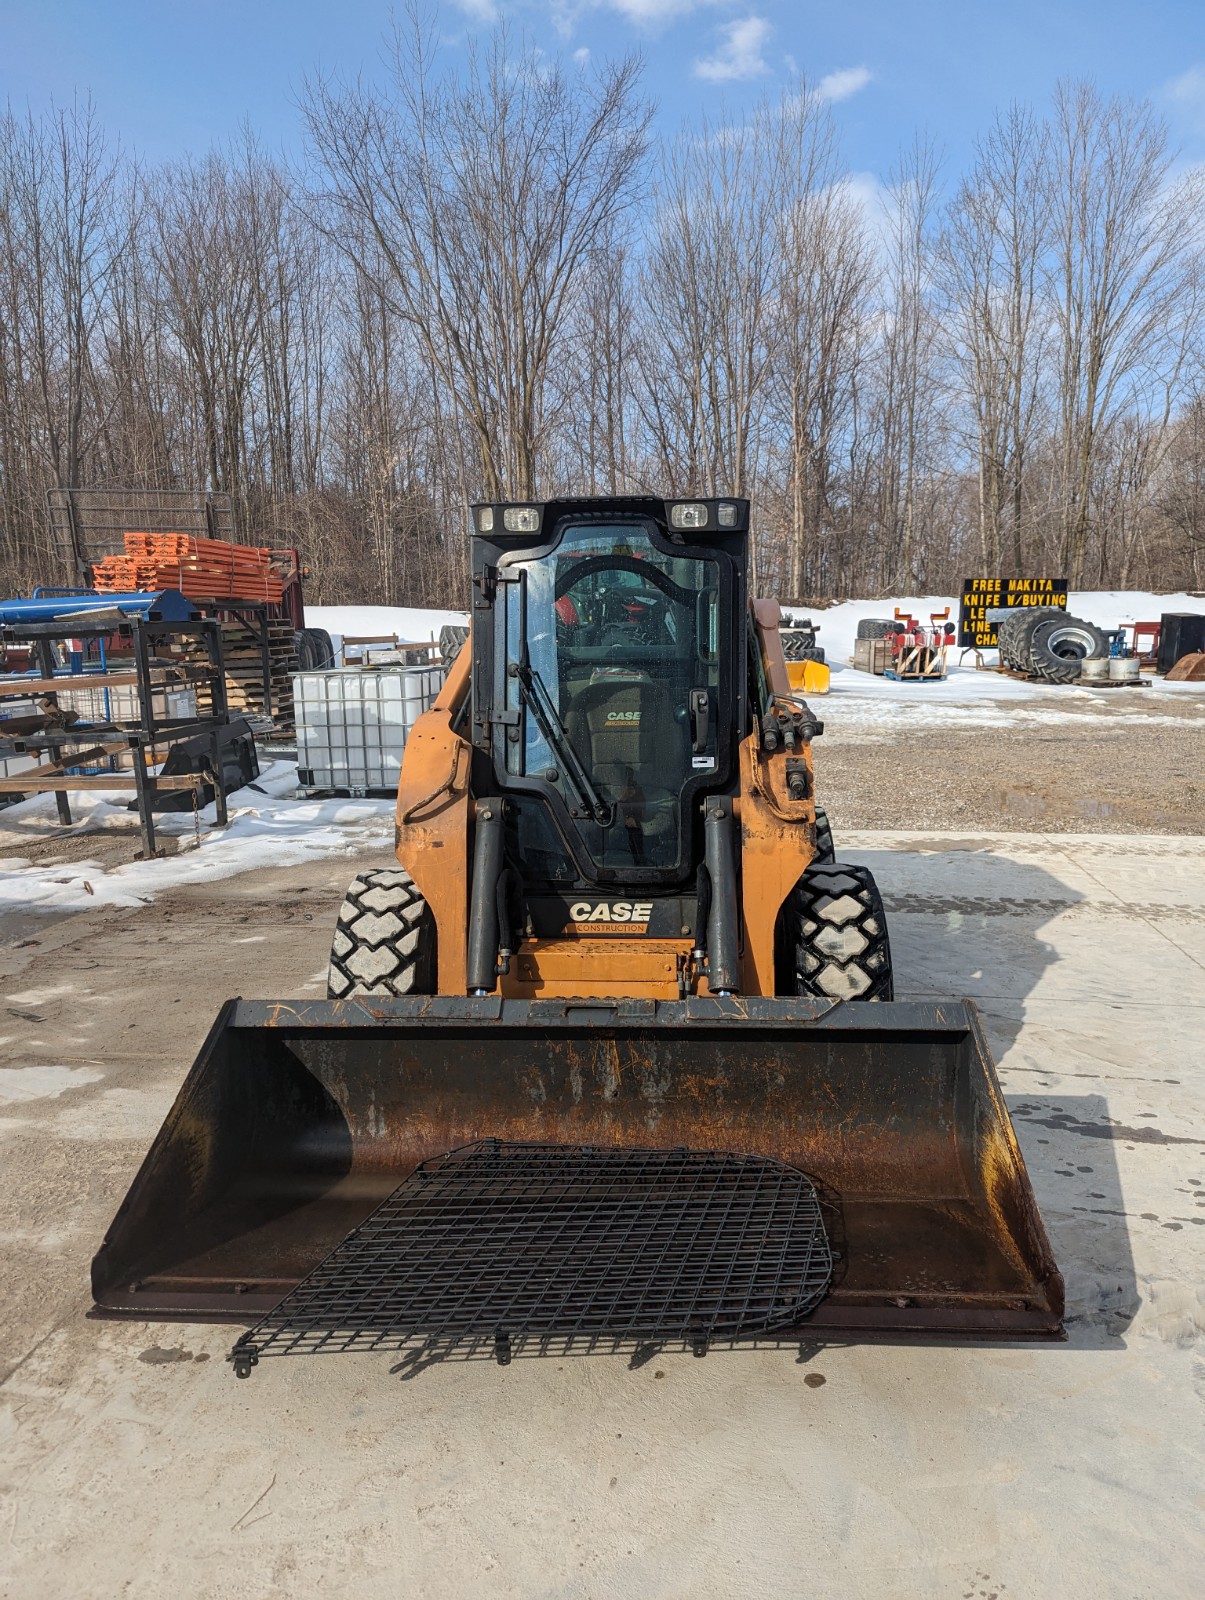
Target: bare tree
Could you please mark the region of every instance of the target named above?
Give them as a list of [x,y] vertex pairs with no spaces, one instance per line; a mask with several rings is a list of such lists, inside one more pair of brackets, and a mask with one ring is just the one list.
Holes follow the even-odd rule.
[[940,276],[949,314],[955,370],[970,421],[977,465],[980,556],[985,571],[1024,572],[1032,545],[1027,524],[1027,469],[1039,429],[1044,425],[1042,383],[1051,313],[1043,297],[1044,268],[1050,243],[1049,130],[1027,109],[1014,105],[998,117],[977,147],[974,164],[951,204],[940,252]]
[[385,284],[393,308],[415,332],[426,358],[474,430],[485,495],[526,497],[537,493],[537,463],[546,428],[545,402],[549,372],[562,351],[574,302],[598,249],[636,200],[650,112],[638,97],[639,66],[633,57],[603,68],[594,80],[569,82],[559,67],[511,51],[504,27],[479,51],[471,49],[465,79],[433,75],[430,34],[413,11],[408,34],[395,36],[389,92],[314,83],[305,98],[305,116],[315,154],[328,180],[326,194],[337,238],[371,233],[388,274]]
[[862,212],[846,185],[830,108],[802,82],[784,103],[775,133],[782,184],[775,210],[775,287],[773,309],[775,404],[787,437],[786,462],[789,490],[788,562],[784,576],[787,594],[797,598],[821,586],[822,553],[834,534],[837,521],[838,475],[856,395],[856,374],[864,354],[869,307],[876,272]]
[[1050,177],[1050,202],[1054,236],[1048,286],[1058,323],[1062,492],[1060,563],[1074,585],[1084,577],[1092,514],[1091,487],[1100,433],[1120,404],[1166,424],[1200,330],[1199,257],[1205,213],[1205,174],[1195,171],[1174,179],[1166,129],[1148,105],[1102,97],[1092,84],[1061,85],[1056,94]]
[[892,196],[887,244],[886,291],[881,356],[881,414],[882,461],[879,524],[884,545],[885,571],[893,585],[907,591],[916,576],[917,519],[922,492],[921,483],[930,470],[929,451],[938,413],[935,353],[938,325],[933,309],[931,228],[936,205],[938,166],[933,146],[919,139],[903,156],[889,183]]
[[641,341],[643,410],[658,475],[703,493],[745,495],[757,474],[760,417],[770,375],[772,299],[776,274],[776,217],[781,204],[782,150],[772,122],[777,112],[764,105],[749,124],[723,119],[684,131],[663,156],[664,175],[655,190],[646,235],[640,298],[644,312]]
[[[20,123],[9,112],[0,124],[0,189],[5,311],[2,334],[13,393],[29,490],[78,483],[100,420],[89,405],[94,342],[120,245],[113,226],[117,160],[110,150],[90,100],[39,121],[32,114]],[[42,557],[52,573],[57,567],[55,553],[45,548]]]

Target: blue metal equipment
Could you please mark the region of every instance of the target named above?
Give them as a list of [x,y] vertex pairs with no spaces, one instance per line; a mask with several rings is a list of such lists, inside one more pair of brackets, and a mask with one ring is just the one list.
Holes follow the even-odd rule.
[[37,622],[46,623],[83,613],[117,611],[126,617],[157,621],[182,621],[194,619],[200,614],[195,605],[176,589],[154,592],[135,592],[104,594],[92,591],[30,599],[15,599],[0,602],[0,625],[24,625]]

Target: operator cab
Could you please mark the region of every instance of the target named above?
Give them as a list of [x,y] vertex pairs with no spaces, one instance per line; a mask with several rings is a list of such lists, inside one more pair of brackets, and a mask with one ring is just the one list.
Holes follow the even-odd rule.
[[[730,791],[735,782],[735,729],[743,727],[745,501],[679,502],[626,498],[549,502],[542,507],[475,506],[474,744],[491,757],[491,785],[507,794],[514,826],[513,845],[527,876],[554,886],[582,882],[670,883],[694,876],[698,860],[691,809],[703,792]],[[506,537],[514,524],[537,538]]]

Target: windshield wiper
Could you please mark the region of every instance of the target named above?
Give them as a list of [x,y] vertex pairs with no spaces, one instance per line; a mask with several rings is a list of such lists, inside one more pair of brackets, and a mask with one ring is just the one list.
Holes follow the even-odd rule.
[[613,817],[612,809],[595,788],[584,765],[573,748],[563,724],[538,671],[525,659],[518,664],[517,673],[521,697],[534,715],[543,738],[556,755],[581,800],[601,827],[609,826]]

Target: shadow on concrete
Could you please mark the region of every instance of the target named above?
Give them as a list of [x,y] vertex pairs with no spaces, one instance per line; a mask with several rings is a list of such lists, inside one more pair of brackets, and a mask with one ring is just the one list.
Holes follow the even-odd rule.
[[[922,843],[901,851],[850,851],[849,857],[872,869],[882,891],[892,936],[897,999],[971,998],[980,1005],[997,1063],[1022,1039],[1027,998],[1062,957],[1042,932],[1083,901],[1084,896],[1032,861],[1014,861],[970,840],[957,843],[934,838],[932,880],[926,884]],[[1067,1285],[1067,1337],[1074,1348],[1119,1348],[1140,1304],[1114,1142],[1161,1142],[1169,1138],[1154,1128],[1126,1128],[1111,1120],[1104,1096],[1030,1093],[1005,1094],[1056,1259]],[[1025,1071],[1041,1089],[1047,1088],[1039,1062]],[[1050,1062],[1051,1077],[1059,1074],[1059,1062]],[[1007,1063],[1001,1077],[1011,1087]],[[1067,973],[1068,986],[1074,993],[1074,975]]]
[[1141,1305],[1131,1249],[1125,1204],[1116,1157],[1115,1143],[1185,1142],[1149,1126],[1134,1129],[1110,1118],[1104,1095],[1039,1096],[1029,1093],[1005,1097],[1022,1145],[1057,1261],[1064,1276],[1067,1295],[1066,1327],[1069,1343],[1076,1348],[1124,1348],[1124,1335]]

